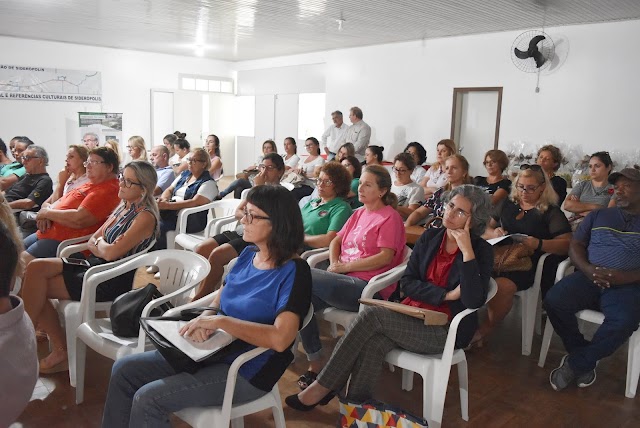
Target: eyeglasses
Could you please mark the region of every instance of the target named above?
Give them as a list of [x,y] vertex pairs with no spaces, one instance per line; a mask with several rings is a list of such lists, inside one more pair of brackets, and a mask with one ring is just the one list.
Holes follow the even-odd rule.
[[131,146],[126,146],[127,151],[128,150],[132,150],[134,148]]
[[258,164],[258,169],[266,169],[270,171],[277,168],[273,165]]
[[520,170],[525,170],[530,169],[534,171],[541,172],[543,171],[541,166],[536,164],[523,164],[520,166]]
[[455,217],[462,218],[467,216],[470,214],[463,210],[455,207],[454,203],[450,202],[445,206],[445,211],[448,212],[452,212]]
[[490,160],[488,161],[483,162],[483,165],[488,166],[490,166],[493,165],[498,163],[492,160]]
[[517,190],[521,192],[530,194],[535,192],[540,186],[541,185],[535,186],[528,186],[520,185],[520,184],[516,186]]
[[341,164],[345,167],[351,167],[354,166],[350,163],[343,163]]
[[201,162],[206,163],[206,160],[196,159],[191,158],[193,159],[189,159],[188,163],[191,164],[193,164],[197,162]]
[[269,217],[256,215],[249,213],[247,209],[245,207],[244,212],[244,217],[246,218],[247,224],[252,224],[253,220],[256,219],[266,220],[270,220],[270,218]]
[[24,162],[28,161],[32,159],[37,159],[41,157],[37,156],[21,156],[22,161]]
[[131,188],[132,185],[136,185],[142,187],[142,184],[140,183],[134,182],[128,179],[124,178],[124,177],[121,173],[118,177],[119,182],[122,184],[124,184],[124,187],[129,188]]
[[392,167],[392,170],[397,173],[404,173],[410,170],[407,169],[405,169],[399,168],[401,169],[394,167]]
[[82,163],[86,167],[90,166],[88,165],[94,166],[98,164],[105,164],[108,162],[92,160],[88,160]]
[[93,139],[82,139],[84,140],[80,140],[84,143],[93,142],[97,142],[97,140]]
[[323,180],[319,178],[316,180],[316,184],[319,186],[329,186],[333,185],[333,181],[329,179]]

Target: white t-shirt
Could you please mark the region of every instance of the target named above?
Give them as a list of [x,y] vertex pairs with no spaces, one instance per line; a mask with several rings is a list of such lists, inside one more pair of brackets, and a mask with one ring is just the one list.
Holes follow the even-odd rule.
[[426,187],[431,187],[438,188],[443,187],[447,183],[448,179],[446,174],[443,168],[435,168],[431,167],[426,173],[429,178]]
[[424,194],[424,190],[421,186],[414,182],[401,186],[397,186],[393,183],[391,187],[391,192],[397,195],[398,201],[398,206],[402,206],[404,207],[415,204],[420,204],[425,201]]
[[170,166],[177,166],[181,164],[182,163],[187,162],[191,159],[192,153],[190,152],[181,159],[177,153],[168,160]]
[[325,162],[324,158],[318,156],[312,161],[305,163],[304,161],[300,161],[298,165],[299,168],[302,168],[307,178],[302,182],[302,185],[306,185],[315,188],[316,184],[314,174],[315,168],[318,166],[322,166]]
[[[203,183],[199,188],[196,195],[201,195],[211,201],[219,194],[217,184],[214,180],[210,180]],[[187,187],[186,182],[182,187],[174,191],[173,199],[177,202],[185,201],[184,200]],[[175,187],[180,179],[179,175],[173,182],[170,187]]]
[[79,187],[89,182],[89,180],[86,174],[83,175],[79,177],[78,177],[74,180],[69,179],[65,184],[63,190],[63,195],[68,193],[69,191]]
[[286,159],[286,155],[283,155],[283,159],[285,167],[294,168],[299,164],[300,160],[299,156],[297,154],[293,154],[289,159]]
[[427,172],[421,165],[417,165],[414,169],[411,175],[411,180],[418,184],[421,183],[422,179],[423,179]]

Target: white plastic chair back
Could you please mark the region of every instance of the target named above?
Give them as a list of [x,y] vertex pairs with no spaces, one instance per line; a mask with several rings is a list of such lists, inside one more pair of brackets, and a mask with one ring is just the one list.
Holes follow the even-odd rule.
[[193,251],[195,247],[207,238],[214,236],[220,233],[224,230],[235,228],[235,211],[242,201],[235,199],[225,199],[210,203],[211,211],[214,217],[208,221],[204,230],[196,233],[186,233],[186,221],[180,233],[177,234],[174,239],[174,248],[180,248]]

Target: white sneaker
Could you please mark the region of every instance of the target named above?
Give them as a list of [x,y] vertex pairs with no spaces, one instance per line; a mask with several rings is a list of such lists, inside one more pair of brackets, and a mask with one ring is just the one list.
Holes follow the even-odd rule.
[[158,272],[159,272],[159,270],[158,266],[152,265],[148,267],[146,271],[149,274],[154,274]]

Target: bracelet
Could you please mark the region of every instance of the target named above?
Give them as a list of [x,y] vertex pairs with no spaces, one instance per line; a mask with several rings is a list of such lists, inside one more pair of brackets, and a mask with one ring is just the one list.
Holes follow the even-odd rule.
[[103,240],[103,237],[101,236],[97,238],[96,238],[94,242],[94,246],[97,247],[99,242],[99,241]]
[[538,242],[537,249],[535,250],[539,251],[542,251],[543,240],[541,239],[539,239],[539,244]]

